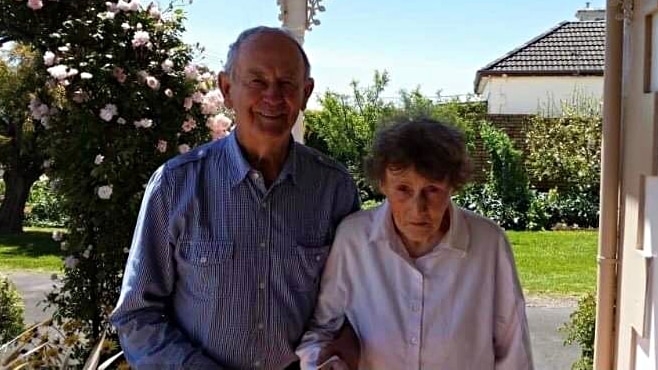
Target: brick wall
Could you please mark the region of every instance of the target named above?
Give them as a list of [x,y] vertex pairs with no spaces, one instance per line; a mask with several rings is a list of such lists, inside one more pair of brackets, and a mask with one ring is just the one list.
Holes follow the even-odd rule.
[[[518,114],[487,114],[485,119],[491,123],[496,127],[501,129],[511,138],[514,143],[516,148],[520,149],[525,152],[525,139],[526,131],[529,120],[534,115]],[[484,149],[482,142],[479,138],[476,142],[476,148],[474,153],[470,153],[473,165],[473,173],[472,182],[483,182],[487,180],[488,159],[488,155]],[[547,190],[551,188],[564,186],[564,184],[547,182],[537,182],[530,185],[541,190]]]
[[[514,143],[516,148],[525,150],[525,130],[528,120],[533,115],[519,114],[487,114],[485,119],[490,122],[496,127],[501,129],[511,138]],[[472,180],[475,182],[483,182],[487,180],[488,156],[485,151],[481,140],[476,140],[476,146],[475,150],[471,155],[473,167],[473,176]]]

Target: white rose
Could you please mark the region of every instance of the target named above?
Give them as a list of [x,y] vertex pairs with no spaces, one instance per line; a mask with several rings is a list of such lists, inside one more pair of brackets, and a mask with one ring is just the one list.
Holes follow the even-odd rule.
[[112,185],[105,185],[98,188],[97,193],[98,197],[102,199],[110,199],[111,195],[112,195],[113,189]]

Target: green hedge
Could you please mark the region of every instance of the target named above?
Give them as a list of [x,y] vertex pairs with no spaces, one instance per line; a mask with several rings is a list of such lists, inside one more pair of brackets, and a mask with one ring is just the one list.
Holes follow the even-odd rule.
[[1,275],[0,276],[0,344],[9,341],[18,335],[23,331],[24,325],[23,321],[24,309],[22,298],[13,283],[7,278]]
[[577,309],[570,315],[570,320],[559,329],[567,335],[564,345],[574,344],[578,344],[581,350],[581,356],[572,366],[572,370],[593,370],[596,310],[596,298],[594,293],[589,293],[583,297],[579,301]]

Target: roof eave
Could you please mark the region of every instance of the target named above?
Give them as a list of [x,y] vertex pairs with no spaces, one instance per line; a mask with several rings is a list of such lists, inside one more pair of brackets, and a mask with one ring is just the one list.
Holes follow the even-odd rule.
[[505,75],[510,76],[603,76],[605,70],[601,69],[588,69],[586,70],[511,70],[501,70],[491,71],[481,70],[477,72],[476,82],[483,77],[488,76],[501,76]]
[[480,85],[483,78],[488,77],[517,76],[557,76],[555,77],[564,76],[603,76],[604,72],[603,69],[597,69],[593,70],[562,70],[528,71],[521,71],[515,70],[509,71],[501,70],[493,71],[481,70],[477,71],[474,83],[474,92],[479,95]]

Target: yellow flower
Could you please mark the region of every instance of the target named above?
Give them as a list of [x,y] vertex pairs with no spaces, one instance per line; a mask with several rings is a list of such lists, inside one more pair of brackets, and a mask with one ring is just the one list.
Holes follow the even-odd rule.
[[76,334],[69,334],[64,340],[64,345],[70,347],[78,343],[80,340],[79,336]]

